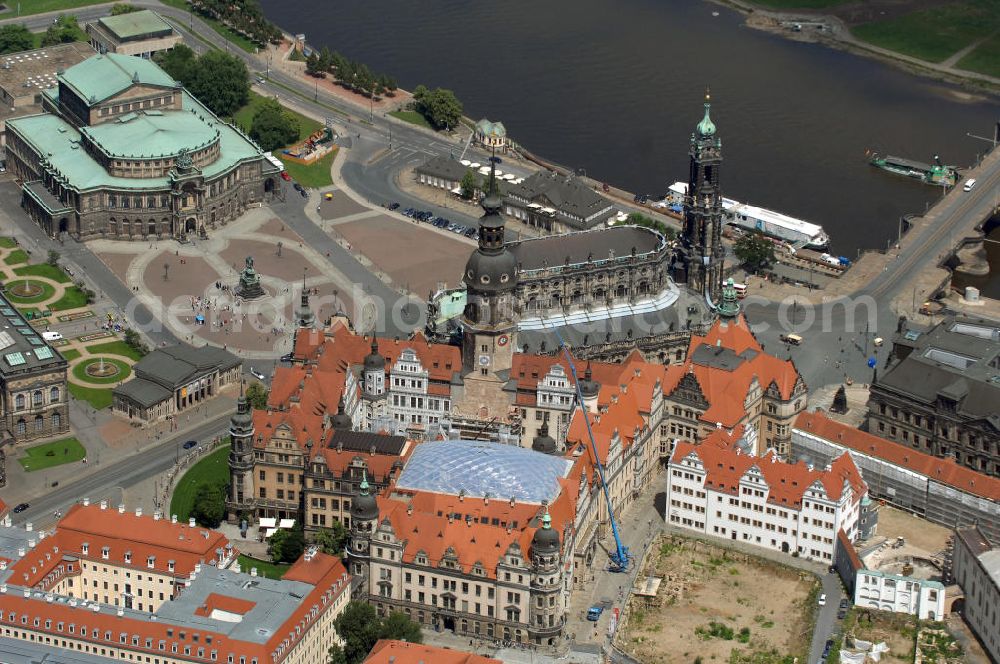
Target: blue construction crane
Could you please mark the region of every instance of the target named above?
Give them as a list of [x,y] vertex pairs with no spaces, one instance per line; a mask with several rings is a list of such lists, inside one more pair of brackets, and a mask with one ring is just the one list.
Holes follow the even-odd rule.
[[594,459],[607,505],[609,518],[616,547],[615,551],[609,552],[610,561],[607,569],[612,572],[627,572],[632,561],[632,555],[622,541],[615,517],[612,503],[605,476],[604,469],[599,457],[587,410],[584,405],[576,368],[568,349],[557,330],[552,328],[559,340],[559,343],[571,371],[577,399],[586,427]]

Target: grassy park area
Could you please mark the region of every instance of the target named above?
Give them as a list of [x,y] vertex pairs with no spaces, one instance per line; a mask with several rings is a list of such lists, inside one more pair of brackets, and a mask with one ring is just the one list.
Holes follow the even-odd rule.
[[[74,376],[82,381],[103,384],[116,384],[128,378],[132,374],[131,369],[127,363],[117,359],[105,357],[105,358],[95,358],[89,359],[78,364],[71,369]],[[94,365],[99,365],[102,359],[106,365],[112,365],[118,369],[117,373],[111,376],[101,377],[87,374],[87,367]]]
[[[4,3],[8,9],[0,14],[0,19],[6,19],[18,16],[24,16],[49,12],[68,10],[107,2],[107,0],[8,0]],[[18,14],[18,5],[20,5],[20,13]]]
[[76,286],[69,286],[64,293],[63,296],[48,306],[51,311],[63,311],[83,307],[88,304],[88,299],[87,295],[83,290]]
[[284,163],[287,171],[292,178],[306,188],[318,188],[332,185],[330,170],[334,159],[337,153],[337,149],[333,149],[329,154],[310,165],[304,165],[285,159],[281,155],[277,155]]
[[976,72],[1000,78],[1000,31],[990,38],[983,41],[957,63],[957,68]]
[[74,383],[70,382],[68,388],[71,394],[75,399],[89,403],[96,410],[100,410],[109,407],[114,399],[110,388],[94,388],[81,386]]
[[74,349],[68,349],[66,350],[59,350],[60,354],[68,361],[74,360],[78,358],[82,355],[81,351]]
[[976,41],[987,37],[1000,27],[1000,0],[967,0],[967,1],[909,13],[895,18],[863,24],[852,28],[853,35],[862,40],[884,48],[932,62],[940,62]]
[[123,341],[119,340],[110,342],[92,345],[87,347],[88,353],[95,355],[108,354],[124,356],[136,361],[140,360],[142,356],[133,348]]
[[272,579],[280,579],[289,568],[289,564],[278,564],[262,560],[241,554],[238,559],[241,569],[245,573],[249,573],[250,569],[256,567],[259,575]]
[[14,275],[27,277],[34,276],[42,277],[50,279],[59,283],[70,283],[71,279],[60,267],[46,263],[41,263],[15,268]]
[[170,504],[170,515],[176,514],[179,520],[186,522],[194,505],[195,496],[200,486],[207,484],[213,484],[224,488],[229,482],[229,472],[228,463],[229,445],[223,445],[200,460],[188,469],[181,478],[174,490]]
[[[248,133],[255,113],[266,97],[250,91],[250,100],[247,104],[237,111],[233,118],[234,122]],[[323,128],[322,123],[283,106],[284,111],[297,122],[299,129],[298,140],[303,140],[316,131]]]
[[17,460],[27,472],[32,472],[78,461],[86,457],[86,450],[75,437],[70,437],[26,448],[23,455]]
[[7,265],[18,265],[28,262],[28,254],[22,249],[17,249],[4,258],[4,263]]
[[[30,279],[15,279],[8,281],[5,285],[6,291],[5,295],[9,301],[15,304],[27,304],[41,302],[45,302],[55,294],[55,290],[52,285],[48,283]],[[17,288],[34,289],[34,294],[27,294],[23,296],[17,294]]]
[[401,120],[424,128],[433,129],[433,128],[423,115],[413,110],[398,110],[396,111],[390,111],[388,114]]

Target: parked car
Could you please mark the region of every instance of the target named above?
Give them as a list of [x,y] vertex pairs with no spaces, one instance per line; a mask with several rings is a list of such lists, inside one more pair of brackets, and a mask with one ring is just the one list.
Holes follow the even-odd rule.
[[470,238],[477,234],[477,230],[474,228],[467,228],[464,234],[466,237],[470,237]]
[[850,600],[849,600],[845,598],[840,600],[839,604],[839,608],[845,610],[849,609],[850,605]]
[[190,449],[194,447],[198,444],[197,441],[191,440],[184,442],[183,447],[185,449]]
[[285,354],[280,357],[280,361],[287,362],[292,362],[294,358],[294,353],[289,352]]
[[394,202],[389,205],[388,209],[392,211],[393,211],[397,210],[400,206],[399,202]]
[[307,198],[308,198],[309,194],[308,193],[304,188],[300,188],[300,190],[299,190],[302,197]]
[[415,212],[413,208],[406,208],[403,212],[404,216],[409,217],[413,217]]
[[47,331],[42,333],[43,339],[47,341],[53,341],[60,340],[64,338],[60,332],[54,331]]
[[819,596],[818,603],[819,606],[825,606],[827,599],[827,597],[825,593],[824,593]]
[[599,605],[594,605],[588,609],[587,616],[587,620],[595,622],[599,620],[603,612],[604,608]]
[[15,513],[21,513],[29,508],[29,503],[19,503],[11,510]]
[[288,173],[287,171],[282,171],[280,175],[286,181],[291,181],[291,177]]
[[293,185],[293,186],[295,190],[300,192],[304,191],[304,189],[302,185],[296,182]]
[[265,375],[257,370],[253,366],[248,371],[256,378],[262,381],[266,380]]

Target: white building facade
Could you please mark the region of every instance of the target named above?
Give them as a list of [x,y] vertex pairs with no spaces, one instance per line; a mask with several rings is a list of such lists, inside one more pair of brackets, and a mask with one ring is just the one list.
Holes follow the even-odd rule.
[[899,576],[868,569],[858,570],[856,577],[854,602],[857,606],[913,615],[922,620],[942,620],[945,609],[945,587],[938,581]]
[[790,464],[779,461],[773,453],[759,457],[709,444],[698,446],[683,442],[677,444],[668,466],[666,524],[827,563],[833,561],[836,532],[842,528],[852,541],[857,535],[860,501],[868,491],[848,454],[844,455],[829,469],[818,471],[801,464]]

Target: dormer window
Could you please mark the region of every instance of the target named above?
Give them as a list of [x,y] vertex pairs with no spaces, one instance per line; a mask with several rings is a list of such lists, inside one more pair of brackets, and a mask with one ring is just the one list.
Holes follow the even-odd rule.
[[147,559],[147,567],[151,569],[154,568],[155,564],[155,556],[149,556]]
[[101,557],[106,560],[109,558],[110,550],[111,549],[107,546],[103,546],[101,552]]
[[127,563],[131,563],[132,561],[132,555],[131,551],[126,551],[124,555],[124,562]]

